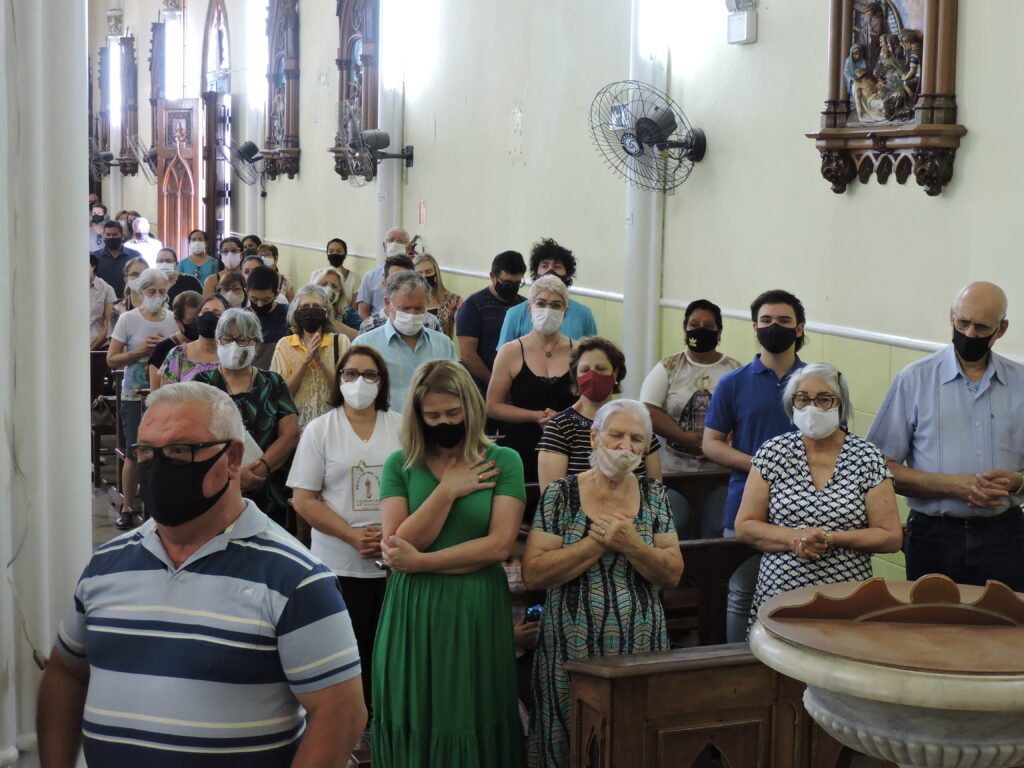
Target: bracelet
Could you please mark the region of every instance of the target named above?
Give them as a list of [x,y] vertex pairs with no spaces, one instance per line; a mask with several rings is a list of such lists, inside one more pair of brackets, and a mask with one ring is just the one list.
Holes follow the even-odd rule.
[[834,536],[833,532],[829,530],[825,530],[824,535],[826,543],[826,551],[832,551],[835,547]]
[[262,463],[266,468],[268,473],[268,478],[272,471],[273,471],[269,464],[265,461],[266,460],[262,457],[258,459],[258,463]]

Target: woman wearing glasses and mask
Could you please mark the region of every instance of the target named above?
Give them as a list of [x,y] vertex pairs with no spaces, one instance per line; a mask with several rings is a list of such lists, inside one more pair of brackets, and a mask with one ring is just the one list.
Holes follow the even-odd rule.
[[340,359],[334,375],[338,383],[329,396],[330,410],[309,422],[303,431],[286,484],[293,489],[294,510],[312,527],[311,549],[338,577],[357,639],[362,670],[363,693],[369,710],[373,644],[385,593],[385,572],[374,565],[381,556],[380,480],[382,467],[389,455],[401,448],[401,414],[389,409],[389,385],[387,368],[379,353],[369,347],[357,345],[348,349]]
[[865,580],[872,577],[871,554],[898,552],[902,544],[902,528],[898,517],[893,479],[882,453],[873,444],[846,431],[842,424],[853,414],[846,381],[833,366],[816,362],[794,372],[783,394],[783,405],[797,429],[766,441],[753,457],[735,527],[736,538],[766,553],[762,556],[748,627],[753,627],[760,605],[778,593],[810,585]]
[[252,365],[263,333],[256,315],[246,310],[231,307],[222,314],[216,328],[218,368],[195,376],[195,381],[209,384],[228,393],[238,407],[248,434],[244,463],[241,472],[242,493],[279,525],[284,525],[287,512],[286,474],[282,471],[294,452],[299,436],[295,406],[285,381],[276,372],[259,370]]

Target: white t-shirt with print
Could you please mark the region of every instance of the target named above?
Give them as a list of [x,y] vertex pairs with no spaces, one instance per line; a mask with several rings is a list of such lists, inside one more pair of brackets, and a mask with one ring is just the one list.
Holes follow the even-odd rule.
[[[160,335],[166,338],[179,333],[179,328],[172,312],[163,308],[163,318],[159,321],[151,321],[142,316],[141,311],[136,308],[118,317],[115,327],[111,334],[112,339],[122,343],[125,351],[132,351],[142,344],[149,336]],[[138,389],[149,389],[148,363],[149,353],[125,367],[122,388],[122,400],[140,400],[141,396]]]
[[[394,411],[378,411],[374,430],[369,440],[364,442],[354,431],[342,406],[310,421],[303,431],[293,459],[287,486],[320,493],[324,503],[351,527],[380,526],[380,473],[386,457],[401,447],[401,414]],[[337,575],[362,578],[381,578],[386,575],[376,567],[373,560],[360,557],[358,551],[340,539],[314,530],[311,535],[311,551]]]
[[[640,401],[662,408],[685,432],[702,432],[712,393],[723,376],[740,367],[740,363],[733,358],[723,355],[719,361],[709,364],[696,363],[685,351],[665,358],[655,365],[644,381],[641,390]],[[664,440],[661,454],[663,471],[677,471],[683,469],[691,455],[677,444]]]

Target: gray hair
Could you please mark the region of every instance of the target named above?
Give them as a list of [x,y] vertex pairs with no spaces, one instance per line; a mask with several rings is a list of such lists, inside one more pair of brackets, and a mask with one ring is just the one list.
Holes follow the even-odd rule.
[[147,268],[142,272],[138,278],[130,283],[129,287],[134,291],[140,293],[151,287],[161,287],[167,289],[169,282],[167,277],[162,270],[155,268]]
[[386,283],[386,293],[389,298],[402,292],[420,289],[424,289],[429,302],[431,295],[431,289],[425,278],[419,273],[413,270],[404,270],[389,277]]
[[569,298],[569,292],[567,287],[563,281],[557,276],[552,274],[548,274],[534,280],[530,287],[529,294],[529,299],[532,303],[541,293],[557,293],[562,299],[566,308],[568,308]]
[[207,384],[194,382],[188,382],[167,384],[150,394],[145,401],[147,409],[161,403],[200,403],[208,405],[212,412],[208,426],[216,439],[243,442],[245,430],[240,413],[229,395],[222,390]]
[[[605,431],[607,423],[611,417],[620,413],[624,413],[633,415],[640,419],[644,429],[644,441],[645,449],[650,444],[653,430],[652,423],[648,409],[644,404],[638,401],[629,399],[616,399],[608,402],[597,411],[591,429],[599,435]],[[595,459],[591,452],[590,460],[591,466],[594,466]]]
[[295,313],[299,307],[302,299],[307,296],[315,296],[320,303],[325,309],[328,308],[328,298],[327,291],[321,286],[310,283],[302,287],[296,291],[293,299],[288,306],[286,321],[289,327],[295,328],[294,321],[294,317]]
[[410,237],[407,231],[398,225],[387,230],[384,239],[385,242],[401,242],[407,245],[410,241]]
[[150,222],[145,218],[140,216],[133,220],[132,225],[133,232],[137,234],[142,233],[148,234],[150,231]]
[[230,326],[234,326],[235,334],[245,339],[263,342],[262,328],[256,315],[247,309],[239,308],[229,308],[221,315],[216,328],[216,338],[226,336]]
[[835,367],[827,363],[818,362],[809,364],[796,370],[792,373],[784,391],[782,404],[788,417],[792,420],[793,416],[793,408],[792,401],[793,397],[799,390],[802,382],[809,378],[820,382],[828,387],[839,402],[839,415],[840,421],[847,421],[852,414],[852,405],[846,380]]

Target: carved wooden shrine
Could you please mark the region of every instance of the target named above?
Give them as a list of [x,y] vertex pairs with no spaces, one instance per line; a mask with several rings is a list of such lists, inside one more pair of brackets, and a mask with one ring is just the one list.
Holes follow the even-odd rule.
[[261,151],[265,162],[264,167],[267,178],[273,180],[283,173],[292,179],[299,171],[299,74],[299,27],[298,0],[271,0],[268,16],[269,54],[268,75],[267,130],[266,145]]
[[378,44],[380,0],[337,0],[337,13],[339,24],[339,44],[336,62],[339,74],[338,101],[338,127],[334,146],[328,150],[334,159],[335,172],[345,179],[352,174],[359,174],[360,167],[368,162],[366,158],[354,157],[349,144],[356,140],[359,132],[378,127]]

